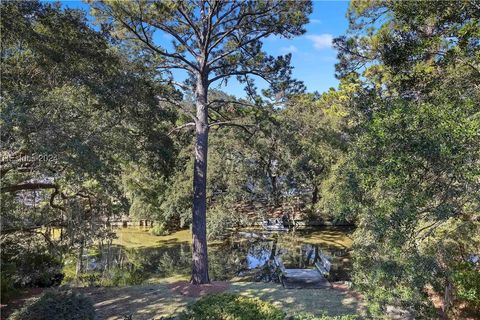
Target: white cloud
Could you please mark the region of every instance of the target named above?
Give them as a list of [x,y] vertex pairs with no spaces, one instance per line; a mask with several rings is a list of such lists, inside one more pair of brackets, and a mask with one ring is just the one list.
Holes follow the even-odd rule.
[[319,24],[321,23],[321,20],[319,19],[310,19],[310,23]]
[[283,53],[281,54],[293,53],[298,51],[297,47],[293,46],[295,45],[291,45],[287,47],[284,47],[280,48],[280,51]]
[[321,34],[319,35],[307,35],[306,38],[312,41],[315,48],[320,50],[323,49],[330,48],[332,47],[333,35],[329,34]]

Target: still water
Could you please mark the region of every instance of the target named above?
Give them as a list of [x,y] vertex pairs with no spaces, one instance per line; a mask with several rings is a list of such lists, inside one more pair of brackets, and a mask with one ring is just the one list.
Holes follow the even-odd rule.
[[[330,281],[348,280],[351,267],[350,254],[352,229],[329,227],[290,232],[268,232],[261,230],[247,230],[234,232],[223,240],[209,243],[209,260],[210,276],[212,280],[225,280],[242,277],[252,281],[267,281],[271,280],[265,272],[269,263],[274,256],[280,256],[286,268],[314,268],[314,263],[320,254],[326,255],[332,263],[332,267],[329,277]],[[91,251],[89,255],[84,257],[84,273],[117,280],[113,285],[124,284],[138,284],[153,279],[159,279],[174,276],[188,276],[191,270],[191,235],[189,230],[184,230],[165,237],[149,235],[148,230],[137,228],[117,229],[117,238],[111,245],[103,245]]]

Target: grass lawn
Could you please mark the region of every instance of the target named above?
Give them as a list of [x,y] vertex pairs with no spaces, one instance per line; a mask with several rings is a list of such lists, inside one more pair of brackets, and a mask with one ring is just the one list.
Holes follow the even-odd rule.
[[116,230],[117,238],[113,240],[112,244],[123,246],[126,248],[140,248],[155,247],[171,245],[178,244],[183,242],[190,243],[192,238],[191,232],[189,229],[183,230],[178,231],[166,236],[156,236],[151,234],[148,229],[140,228],[125,228]]
[[[166,236],[158,236],[152,235],[146,228],[120,228],[116,230],[117,237],[112,244],[124,246],[126,248],[138,248],[155,247],[173,245],[183,243],[191,243],[192,235],[190,230],[186,229],[178,231]],[[307,232],[298,232],[294,234],[283,234],[279,242],[292,243],[305,243],[329,246],[341,249],[351,248],[352,240],[344,231],[340,231],[336,228],[331,228],[327,227],[320,230],[315,230]],[[211,246],[222,242],[217,240],[209,242]],[[249,230],[254,231],[259,229]]]
[[[194,302],[197,298],[174,293],[171,289],[179,280],[186,279],[182,277],[173,277],[160,280],[157,284],[110,288],[85,288],[86,293],[93,299],[99,319],[122,319],[130,314],[135,320],[158,319],[162,317],[173,316],[184,310],[187,305]],[[231,282],[226,292],[230,292],[251,297],[257,297],[263,300],[271,302],[290,315],[302,312],[309,312],[317,315],[326,314],[333,316],[338,315],[357,314],[361,313],[362,307],[358,300],[346,291],[334,289],[284,289],[280,284],[272,283],[246,282]]]
[[[147,319],[160,319],[164,317],[173,316],[184,310],[187,305],[194,302],[197,298],[182,293],[172,289],[189,280],[186,276],[179,275],[167,278],[151,277],[142,285],[123,287],[93,288],[86,288],[80,289],[89,295],[94,302],[97,313],[99,319],[123,319],[127,316],[132,315],[132,319],[138,320]],[[257,297],[263,300],[268,301],[279,307],[289,315],[304,312],[312,313],[317,315],[326,314],[333,316],[338,315],[358,314],[362,311],[362,306],[358,299],[347,290],[331,289],[284,289],[280,284],[274,283],[252,282],[242,281],[238,278],[228,283],[226,291],[251,297]],[[139,228],[121,228],[117,230],[117,237],[112,243],[127,248],[151,248],[177,245],[191,242],[191,231],[187,229],[175,232],[167,236],[153,236],[147,229]],[[280,246],[297,246],[299,242],[304,243],[319,244],[341,248],[350,248],[351,240],[346,234],[334,229],[326,229],[305,233],[299,232],[294,235],[284,233],[279,240]],[[208,242],[213,246],[218,242]]]

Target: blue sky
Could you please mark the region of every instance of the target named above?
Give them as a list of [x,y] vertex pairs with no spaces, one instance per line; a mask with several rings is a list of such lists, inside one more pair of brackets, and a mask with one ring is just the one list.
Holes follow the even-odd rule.
[[291,39],[268,39],[264,42],[266,51],[274,55],[292,51],[292,63],[294,67],[294,77],[305,82],[309,92],[317,91],[322,92],[327,90],[331,87],[336,87],[339,81],[334,77],[337,52],[331,46],[331,40],[336,37],[342,35],[346,32],[348,26],[348,22],[345,15],[348,7],[349,1],[315,1],[313,13],[310,17],[310,22],[306,27],[307,32],[303,36]]
[[[306,27],[307,33],[300,37],[289,39],[271,37],[264,40],[264,49],[270,54],[274,56],[291,52],[292,54],[292,63],[294,67],[294,77],[304,82],[309,92],[317,91],[322,92],[338,85],[338,81],[335,77],[336,52],[331,45],[331,40],[336,37],[342,35],[346,32],[348,26],[348,22],[345,16],[348,6],[348,1],[314,1],[314,9],[310,18],[310,22]],[[235,81],[231,81],[227,88],[220,88],[239,97],[244,96],[243,89]],[[63,5],[67,7],[88,10],[88,5],[80,1],[62,1]],[[258,84],[260,88],[265,87],[260,80]]]

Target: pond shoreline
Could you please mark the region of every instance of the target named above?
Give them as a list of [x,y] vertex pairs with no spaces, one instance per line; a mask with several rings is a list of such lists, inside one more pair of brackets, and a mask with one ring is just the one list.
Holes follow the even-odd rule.
[[[279,281],[273,262],[274,257],[280,257],[287,269],[315,269],[315,264],[321,256],[328,256],[333,267],[327,278],[328,281],[349,281],[351,269],[350,249],[352,244],[351,234],[354,229],[347,227],[330,226],[326,227],[316,227],[300,228],[295,231],[281,232],[271,232],[256,228],[248,228],[241,231],[233,231],[230,236],[222,240],[208,242],[209,249],[210,281],[230,281],[234,279],[245,281],[272,282]],[[101,286],[110,287],[147,284],[176,275],[187,276],[191,273],[191,233],[188,228],[163,236],[156,236],[150,233],[147,228],[131,227],[115,229],[117,237],[110,243],[93,245],[82,257],[82,271],[78,279],[76,275],[77,259],[74,255],[66,260],[64,268],[65,278],[62,284],[82,286]]]

